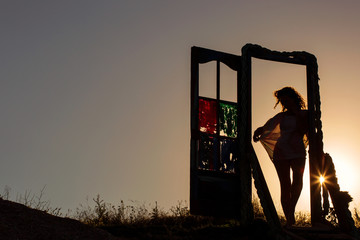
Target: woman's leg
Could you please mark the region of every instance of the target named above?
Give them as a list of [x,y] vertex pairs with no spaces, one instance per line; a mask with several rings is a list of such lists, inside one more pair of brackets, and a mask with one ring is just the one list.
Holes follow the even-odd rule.
[[275,167],[279,178],[281,191],[281,202],[283,210],[284,213],[287,220],[287,223],[291,225],[293,224],[293,221],[291,217],[291,208],[290,210],[291,204],[291,190],[290,169],[290,165],[289,161],[285,160],[281,161],[278,161],[274,162]]
[[301,158],[299,159],[294,159],[290,161],[290,163],[293,175],[293,180],[291,186],[291,191],[290,210],[290,214],[294,216],[295,208],[301,193],[303,185],[303,176],[305,164],[305,158]]

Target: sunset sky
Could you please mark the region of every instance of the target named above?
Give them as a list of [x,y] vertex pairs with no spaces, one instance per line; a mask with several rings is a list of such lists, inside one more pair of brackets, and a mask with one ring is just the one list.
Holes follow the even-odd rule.
[[[360,139],[356,138],[360,131],[360,27],[360,2],[356,0],[278,1],[247,0],[231,1],[200,0],[194,1],[83,0],[41,1],[0,0],[0,124],[1,128],[0,141],[0,192],[10,186],[13,199],[27,191],[37,193],[46,185],[44,198],[50,200],[52,206],[64,209],[74,209],[99,194],[108,202],[116,204],[121,200],[157,203],[166,210],[180,201],[189,201],[190,121],[190,48],[197,46],[239,55],[244,44],[253,43],[276,51],[306,51],[316,55],[319,66],[321,106],[324,137],[324,150],[332,155],[342,190],[349,191],[354,199],[352,207],[360,207]],[[306,97],[305,67],[253,59],[253,128],[257,128],[281,109],[273,109],[275,102],[273,91],[290,84]],[[254,144],[277,208],[281,209],[279,201],[279,183],[271,162],[260,145]],[[308,168],[304,179],[305,185],[297,210],[309,211],[309,180]]]

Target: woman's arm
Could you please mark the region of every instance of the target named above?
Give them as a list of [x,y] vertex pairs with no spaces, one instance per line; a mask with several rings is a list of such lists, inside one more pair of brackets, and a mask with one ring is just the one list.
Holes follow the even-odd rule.
[[257,128],[254,132],[253,138],[254,142],[256,142],[260,140],[262,134],[266,131],[272,131],[280,122],[283,116],[283,113],[278,113],[272,118],[267,121],[264,125],[264,126]]

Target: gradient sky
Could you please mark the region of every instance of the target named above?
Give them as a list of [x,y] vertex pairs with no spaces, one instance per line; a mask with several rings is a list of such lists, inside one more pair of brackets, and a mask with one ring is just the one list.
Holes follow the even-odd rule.
[[[214,1],[162,1],[88,0],[36,1],[0,0],[0,108],[1,114],[0,155],[1,159],[0,178],[0,190],[11,187],[13,198],[27,191],[37,193],[46,185],[45,198],[50,200],[52,206],[73,210],[99,193],[107,202],[118,204],[120,200],[153,203],[157,201],[165,210],[181,201],[189,201],[190,115],[190,47],[198,46],[240,55],[241,48],[247,43],[254,43],[276,51],[307,51],[317,56],[319,67],[321,104],[325,151],[333,156],[342,191],[347,189],[354,198],[353,206],[360,207],[359,161],[360,151],[357,135],[360,131],[360,93],[360,56],[359,1],[304,0],[300,1]],[[305,68],[301,66],[253,60],[253,128],[259,126],[281,109],[274,109],[273,91],[287,85],[293,86],[306,96]],[[276,174],[270,161],[259,144],[254,144],[277,207],[279,208],[279,188]],[[309,210],[309,188],[307,173],[303,193],[297,210]]]

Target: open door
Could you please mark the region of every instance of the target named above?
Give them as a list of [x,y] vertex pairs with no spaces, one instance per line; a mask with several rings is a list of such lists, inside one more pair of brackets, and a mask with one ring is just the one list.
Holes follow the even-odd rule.
[[[190,210],[192,214],[240,218],[243,216],[244,221],[248,220],[246,216],[252,216],[251,195],[251,183],[250,166],[244,158],[245,150],[239,149],[240,137],[245,135],[240,132],[241,119],[240,114],[238,84],[241,78],[241,56],[234,55],[197,47],[192,47],[191,58],[191,159],[190,165],[191,169],[190,180]],[[199,66],[215,62],[216,66],[214,81],[205,84],[215,84],[214,88],[216,92],[213,97],[203,96],[199,95],[200,90],[199,77]],[[221,67],[226,67],[235,72],[236,99],[233,101],[224,100],[220,90],[223,82],[220,76]],[[243,174],[244,170],[248,172]]]

